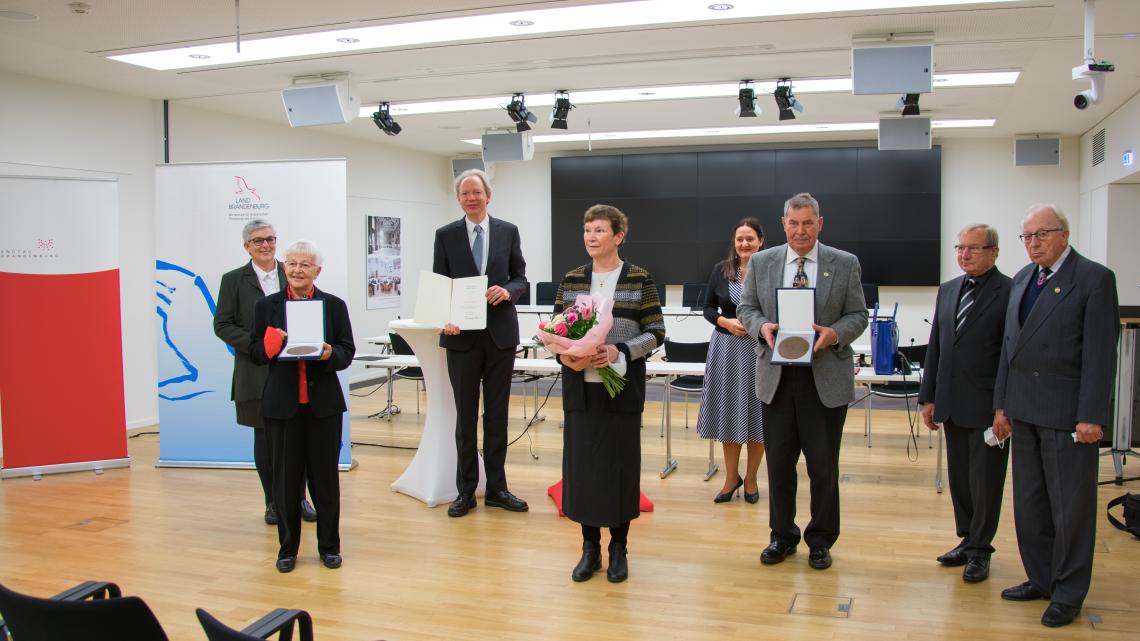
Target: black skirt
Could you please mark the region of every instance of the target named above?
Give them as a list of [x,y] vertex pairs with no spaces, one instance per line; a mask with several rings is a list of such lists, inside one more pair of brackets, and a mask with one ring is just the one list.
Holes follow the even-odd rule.
[[563,511],[568,518],[584,525],[599,527],[613,527],[621,525],[639,516],[640,480],[640,446],[641,412],[613,412],[604,410],[608,395],[601,383],[586,383],[585,388],[585,411],[564,411],[563,482]]

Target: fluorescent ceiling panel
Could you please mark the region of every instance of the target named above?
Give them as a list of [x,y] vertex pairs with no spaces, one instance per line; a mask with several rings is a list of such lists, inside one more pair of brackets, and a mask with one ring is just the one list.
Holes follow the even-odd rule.
[[[570,92],[571,101],[576,105],[656,100],[720,97],[736,97],[740,87],[739,83],[719,83],[715,84],[656,87],[639,87],[619,89],[575,91]],[[502,109],[511,101],[511,95],[453,100],[398,103],[390,104],[390,112],[396,116],[495,110]],[[934,81],[937,88],[980,86],[1011,85],[1016,82],[1019,72],[1004,72],[937,74]],[[794,94],[851,92],[851,78],[833,78],[829,79],[811,79],[792,82]],[[552,106],[554,102],[553,92],[526,95],[527,108]],[[752,86],[758,94],[772,94],[776,86],[776,82],[757,82]],[[376,106],[365,106],[360,109],[360,117],[371,117]]]
[[[168,70],[239,64],[286,58],[300,58],[357,51],[381,50],[444,43],[471,42],[575,32],[588,32],[609,29],[645,27],[682,23],[695,23],[842,12],[884,11],[914,8],[982,4],[977,0],[736,0],[714,5],[705,0],[638,0],[627,2],[510,12],[373,26],[244,40],[239,54],[233,42],[225,42],[108,56],[112,59],[158,70]],[[985,0],[990,4],[1018,0]],[[726,10],[713,10],[712,6],[731,7]]]
[[[630,140],[643,140],[669,138],[679,138],[816,133],[864,131],[877,131],[879,122],[863,122],[861,123],[831,123],[753,126],[631,131],[541,135],[534,135],[532,140],[535,144],[595,141]],[[932,128],[967,128],[992,127],[995,123],[995,119],[980,119],[976,120],[955,120],[933,121]],[[465,139],[461,141],[473,145],[481,145],[481,139]]]

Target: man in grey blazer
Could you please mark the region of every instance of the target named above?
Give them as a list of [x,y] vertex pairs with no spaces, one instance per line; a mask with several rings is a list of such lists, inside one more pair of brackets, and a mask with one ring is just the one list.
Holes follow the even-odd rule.
[[999,521],[1010,449],[1005,443],[990,448],[983,439],[983,430],[993,425],[993,389],[1000,355],[1011,281],[994,266],[999,253],[997,230],[985,224],[973,224],[960,231],[955,249],[958,264],[964,273],[942,284],[939,288],[919,394],[923,421],[930,430],[937,430],[941,422],[945,427],[950,489],[959,544],[936,559],[946,567],[964,566],[963,580],[974,583],[988,579],[993,540]]
[[[254,464],[260,479],[265,499],[264,521],[270,525],[277,525],[278,517],[273,500],[271,454],[260,409],[263,392],[268,374],[267,366],[254,363],[250,355],[252,344],[250,333],[253,327],[255,304],[263,298],[280,290],[286,281],[283,267],[275,257],[277,236],[274,227],[266,220],[256,219],[247,223],[242,230],[243,247],[251,257],[249,262],[223,275],[219,289],[214,325],[215,334],[227,344],[234,356],[234,366],[231,397],[235,404],[236,422],[254,429]],[[302,518],[307,521],[316,521],[316,514],[311,504],[302,497]]]
[[[823,222],[817,200],[805,192],[786,200],[782,222],[788,242],[752,255],[737,316],[751,335],[757,336],[756,392],[765,409],[765,442],[768,453],[770,544],[761,555],[762,564],[778,564],[794,551],[802,536],[795,522],[798,460],[803,451],[811,486],[811,519],[802,535],[810,549],[809,564],[815,569],[826,569],[832,564],[830,549],[839,536],[840,517],[838,460],[847,407],[854,397],[853,351],[849,345],[863,333],[868,323],[866,306],[862,291],[860,263],[855,256],[817,242]],[[810,367],[772,364],[772,351],[779,320],[775,290],[786,287],[814,287],[816,324],[812,324],[817,335]]]
[[1013,279],[994,394],[995,432],[1000,438],[1012,432],[1014,514],[1019,549],[1028,581],[1002,591],[1003,599],[1016,601],[1051,600],[1040,622],[1052,628],[1069,624],[1078,616],[1091,582],[1097,508],[1098,446],[1111,415],[1110,402],[1114,381],[1119,314],[1114,272],[1080,255],[1068,245],[1069,222],[1055,205],[1034,205],[1023,220],[1021,237],[1032,263],[1018,272]]

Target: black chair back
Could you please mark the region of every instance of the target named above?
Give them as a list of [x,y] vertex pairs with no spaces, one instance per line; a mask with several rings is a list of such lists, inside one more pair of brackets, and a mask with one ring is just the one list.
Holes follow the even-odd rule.
[[[668,339],[664,341],[665,361],[689,363],[706,362],[709,346],[709,342],[693,343],[687,343],[675,342]],[[693,375],[688,375],[675,378],[670,385],[676,389],[688,391],[699,391],[703,385],[703,376]]]
[[290,641],[295,627],[299,629],[299,641],[312,641],[313,637],[311,616],[303,610],[288,610],[281,608],[274,610],[241,631],[229,627],[201,608],[197,608],[196,614],[209,641],[261,641],[279,633],[279,641]]
[[[414,357],[415,353],[405,339],[395,332],[390,332],[390,339],[393,353],[397,355],[410,355]],[[401,378],[419,380],[423,380],[423,374],[421,368],[415,367],[409,367],[396,371],[395,376]]]
[[0,612],[13,641],[34,641],[50,639],[81,639],[85,641],[169,641],[150,608],[140,599],[134,596],[80,601],[71,601],[47,599],[20,594],[0,586]]
[[707,287],[707,283],[683,283],[683,297],[682,304],[684,307],[697,308],[704,306],[705,292]]
[[873,309],[879,301],[879,290],[877,284],[868,284],[864,283],[862,287],[865,299],[866,305],[868,309]]
[[550,282],[537,282],[535,289],[535,305],[554,305],[557,292],[557,284]]

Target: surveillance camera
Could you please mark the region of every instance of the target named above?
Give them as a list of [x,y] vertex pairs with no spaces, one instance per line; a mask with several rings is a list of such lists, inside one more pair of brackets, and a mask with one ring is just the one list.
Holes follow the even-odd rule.
[[1079,110],[1084,110],[1091,104],[1098,104],[1104,95],[1105,75],[1113,71],[1115,67],[1108,63],[1086,63],[1073,68],[1072,75],[1073,80],[1085,80],[1089,82],[1091,88],[1075,95],[1073,102],[1075,107]]
[[1075,108],[1079,110],[1083,110],[1087,108],[1092,101],[1092,94],[1091,89],[1077,93],[1074,97],[1073,102]]

